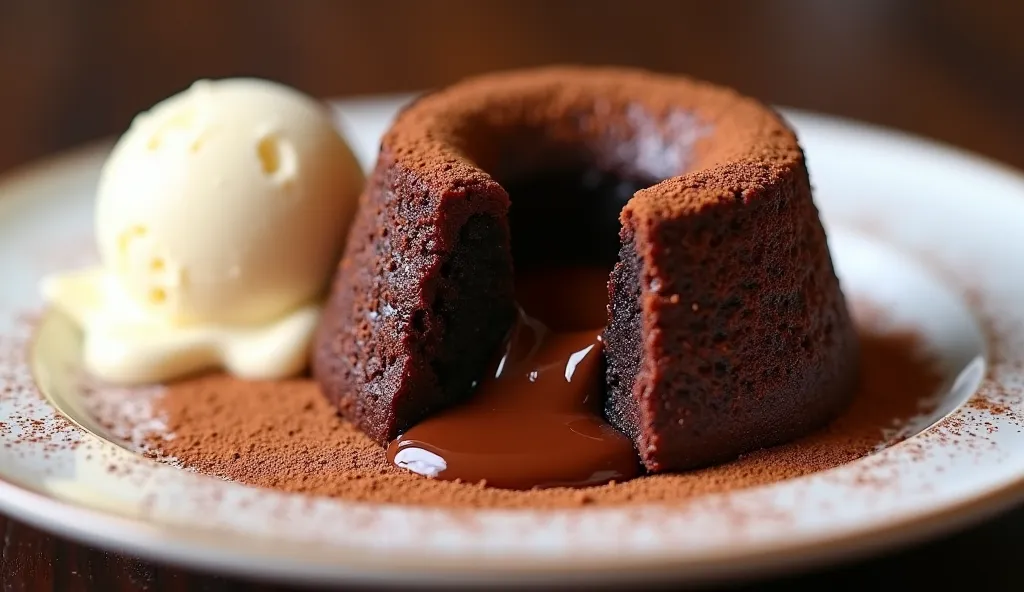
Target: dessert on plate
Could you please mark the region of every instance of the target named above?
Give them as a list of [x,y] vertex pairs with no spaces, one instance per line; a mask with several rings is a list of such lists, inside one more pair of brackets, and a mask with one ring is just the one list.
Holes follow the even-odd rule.
[[241,380],[274,380],[303,374],[308,368],[338,413],[379,444],[394,465],[431,477],[515,489],[592,485],[701,467],[796,438],[827,424],[847,406],[858,384],[858,342],[811,194],[804,157],[794,134],[773,110],[734,91],[688,79],[625,69],[551,68],[483,76],[421,97],[404,110],[384,137],[375,170],[365,179],[324,105],[280,84],[255,80],[202,81],[137,118],[108,159],[98,191],[96,230],[102,266],[46,278],[45,298],[84,329],[84,368],[102,381],[128,385],[168,381],[219,368]]
[[[481,77],[421,98],[403,112],[385,136],[342,259],[315,347],[315,375],[342,414],[383,445],[394,439],[427,452],[409,460],[419,465],[484,446],[489,433],[502,441],[495,452],[510,455],[523,446],[548,462],[576,440],[603,439],[597,426],[577,431],[573,415],[557,408],[549,421],[563,426],[560,439],[538,417],[542,407],[479,413],[473,418],[492,427],[471,438],[452,431],[474,431],[474,420],[462,418],[431,428],[430,437],[457,450],[409,438],[447,409],[488,392],[509,373],[494,370],[495,352],[527,330],[540,358],[549,345],[562,353],[515,370],[525,375],[556,362],[555,389],[575,389],[577,398],[602,400],[596,411],[629,437],[648,471],[681,470],[723,460],[806,433],[833,418],[849,402],[857,382],[857,339],[832,265],[797,138],[774,111],[733,91],[686,79],[627,70],[556,68]],[[539,273],[548,275],[543,306],[565,309],[539,322],[517,303],[516,285]],[[600,313],[574,326],[535,329],[596,302]],[[604,359],[564,372],[585,351]],[[580,281],[580,271],[587,268],[605,272],[599,281]],[[591,330],[569,346],[563,343],[580,330]],[[518,390],[534,388],[528,379]]]
[[325,282],[339,255],[364,177],[348,145],[333,127],[329,112],[321,103],[277,83],[250,79],[198,81],[192,87],[139,115],[114,148],[103,169],[97,192],[95,231],[102,264],[94,268],[55,275],[43,280],[44,299],[73,318],[83,328],[85,369],[104,381],[127,384],[163,381],[218,367],[240,377],[252,379],[283,378],[303,371],[307,365],[309,344],[319,318]]

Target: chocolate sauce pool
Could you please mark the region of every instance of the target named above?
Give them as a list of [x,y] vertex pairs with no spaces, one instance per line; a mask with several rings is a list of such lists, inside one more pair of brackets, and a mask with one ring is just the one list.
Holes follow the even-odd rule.
[[602,416],[604,373],[601,336],[607,317],[607,270],[596,268],[567,268],[517,274],[516,290],[521,312],[500,357],[467,402],[429,418],[404,433],[388,446],[388,459],[397,466],[437,479],[486,482],[487,486],[510,489],[526,489],[562,486],[580,487],[630,479],[641,473],[632,441],[605,422]]

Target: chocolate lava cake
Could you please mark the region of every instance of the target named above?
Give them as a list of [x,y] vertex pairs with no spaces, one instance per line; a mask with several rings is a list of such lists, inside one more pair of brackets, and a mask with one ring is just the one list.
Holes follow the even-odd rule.
[[314,373],[325,394],[345,417],[382,445],[432,414],[469,397],[515,321],[514,270],[548,266],[602,265],[610,269],[605,347],[605,413],[608,420],[632,439],[645,467],[652,472],[682,470],[729,459],[749,450],[780,443],[817,428],[838,414],[853,396],[858,374],[857,339],[834,270],[812,195],[803,154],[794,134],[773,110],[734,91],[685,78],[624,69],[550,68],[482,76],[424,96],[403,110],[382,141],[378,162],[364,192],[314,347]]

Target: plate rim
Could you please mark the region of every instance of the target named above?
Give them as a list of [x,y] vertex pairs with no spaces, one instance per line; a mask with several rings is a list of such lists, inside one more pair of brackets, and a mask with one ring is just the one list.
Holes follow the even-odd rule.
[[[730,581],[737,582],[819,565],[851,562],[875,552],[894,549],[980,522],[1024,501],[1024,475],[1018,481],[932,512],[927,511],[880,528],[865,526],[825,540],[765,544],[742,557],[743,569],[732,573],[738,558],[730,555],[700,556],[691,553],[683,558],[670,552],[654,553],[638,558],[602,558],[600,563],[578,557],[560,559],[558,564],[533,563],[526,568],[517,560],[506,557],[476,558],[472,564],[458,558],[433,557],[428,561],[379,559],[375,550],[350,547],[359,557],[347,557],[343,565],[296,561],[291,556],[283,562],[278,554],[258,557],[268,563],[255,562],[251,548],[241,552],[192,538],[186,533],[205,532],[166,524],[157,529],[147,525],[145,521],[68,503],[45,495],[0,476],[0,509],[7,517],[74,540],[116,552],[131,552],[141,558],[236,576],[282,582],[375,584],[384,581],[420,587],[479,584],[484,579],[500,577],[503,584],[549,583],[620,582],[664,582],[683,575],[691,583],[718,581],[728,571]],[[117,529],[89,528],[95,526],[117,524]],[[24,515],[12,516],[10,510],[24,510]],[[161,537],[161,533],[175,532],[175,537]]]

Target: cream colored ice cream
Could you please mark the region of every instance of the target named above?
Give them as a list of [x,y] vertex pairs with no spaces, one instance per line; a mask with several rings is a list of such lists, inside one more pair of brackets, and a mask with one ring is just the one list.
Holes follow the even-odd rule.
[[137,117],[112,152],[102,172],[97,194],[96,234],[103,267],[47,278],[42,291],[49,302],[71,316],[84,328],[86,368],[102,379],[124,383],[161,381],[215,365],[246,378],[280,378],[302,370],[319,313],[319,302],[341,250],[364,177],[349,147],[335,130],[328,110],[319,102],[283,85],[251,78],[200,82]]

